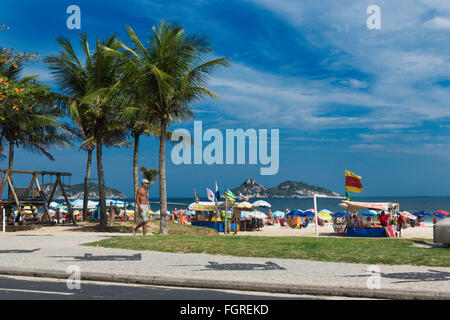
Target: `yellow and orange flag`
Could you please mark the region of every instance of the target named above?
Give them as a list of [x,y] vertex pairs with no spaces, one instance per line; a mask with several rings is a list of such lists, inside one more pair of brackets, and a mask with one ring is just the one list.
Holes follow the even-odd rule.
[[363,189],[361,181],[361,176],[359,176],[347,170],[345,170],[345,190],[350,192],[361,193],[363,192]]

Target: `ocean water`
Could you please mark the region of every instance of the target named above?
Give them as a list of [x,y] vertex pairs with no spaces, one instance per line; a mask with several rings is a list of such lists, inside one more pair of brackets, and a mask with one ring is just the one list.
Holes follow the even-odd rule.
[[[422,211],[422,210],[431,213],[431,214],[441,209],[450,213],[450,197],[352,197],[352,201],[371,202],[394,202],[400,204],[400,210],[408,211],[412,213]],[[314,203],[313,198],[295,199],[284,199],[275,198],[271,199],[262,199],[272,204],[271,208],[272,212],[279,210],[281,211],[299,209],[303,211],[314,207]],[[317,204],[318,210],[327,209],[334,213],[339,211],[346,212],[343,208],[339,206],[341,199],[317,198]],[[168,204],[168,210],[180,209],[184,209],[195,200],[192,198],[169,198],[167,202],[178,203],[182,203],[185,205],[173,204]],[[151,203],[152,210],[159,210],[159,203]],[[434,216],[425,216],[424,218],[425,222],[431,222]],[[267,213],[269,209],[267,208],[260,208],[257,210]],[[150,199],[151,202],[156,202],[160,199]],[[249,203],[257,200],[255,199],[250,199]],[[362,209],[360,213],[364,212]]]

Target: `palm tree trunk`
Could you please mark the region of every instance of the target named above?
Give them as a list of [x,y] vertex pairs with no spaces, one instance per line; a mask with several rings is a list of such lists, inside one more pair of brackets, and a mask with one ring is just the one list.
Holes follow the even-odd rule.
[[96,130],[96,138],[97,148],[96,152],[97,158],[98,183],[99,187],[100,209],[100,224],[105,227],[107,226],[106,203],[105,189],[104,182],[104,175],[102,163],[102,142],[103,144],[102,137],[102,129],[100,124]]
[[92,150],[88,150],[88,155],[86,167],[86,171],[84,185],[83,205],[83,221],[86,221],[87,217],[87,213],[88,195],[88,190],[90,175],[91,171],[92,155]]
[[[14,154],[14,142],[9,142],[9,153],[8,164],[8,168],[9,170],[13,170]],[[13,183],[13,174],[11,171],[9,175],[12,185]],[[10,187],[8,187],[8,194],[12,194],[11,191]]]
[[139,141],[140,135],[136,133],[134,135],[134,145],[133,164],[133,172],[134,192],[134,198],[136,203],[136,197],[137,191],[139,187],[138,180],[138,159],[139,145]]
[[160,205],[160,234],[168,234],[167,210],[167,203],[166,184],[165,161],[165,148],[166,132],[167,126],[166,121],[162,120],[161,123],[160,144],[159,155],[159,183]]
[[[9,142],[9,149],[8,168],[9,170],[13,170],[14,154],[14,142]],[[7,216],[10,216],[12,213],[12,209],[13,208],[9,207],[7,209]],[[11,195],[12,197],[12,191],[8,184],[8,197],[9,199]],[[11,182],[12,186],[13,184],[13,174],[11,171],[9,175]]]

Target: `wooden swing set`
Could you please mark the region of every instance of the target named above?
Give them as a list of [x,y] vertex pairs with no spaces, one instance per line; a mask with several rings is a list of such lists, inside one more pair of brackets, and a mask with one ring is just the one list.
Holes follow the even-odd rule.
[[[19,170],[0,169],[1,184],[0,187],[0,204],[0,213],[4,214],[3,208],[10,210],[16,205],[18,211],[23,217],[24,207],[27,206],[34,207],[42,206],[44,209],[44,214],[40,221],[41,225],[44,221],[43,217],[46,217],[48,223],[53,224],[50,216],[49,209],[57,188],[59,186],[65,200],[69,214],[72,218],[73,225],[76,225],[76,221],[73,214],[73,210],[61,179],[63,177],[70,177],[72,173],[62,172],[41,171]],[[12,174],[28,174],[32,176],[29,185],[26,187],[20,187],[14,186],[11,178]],[[48,199],[43,191],[38,179],[40,174],[43,182],[45,176],[50,176],[51,182],[54,175],[56,177],[51,193]],[[9,186],[7,199],[3,199],[3,189],[6,184]],[[26,223],[25,218],[22,223]]]

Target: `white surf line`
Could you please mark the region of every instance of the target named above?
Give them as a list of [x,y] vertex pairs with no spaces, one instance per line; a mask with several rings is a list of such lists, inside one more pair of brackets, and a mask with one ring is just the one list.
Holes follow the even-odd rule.
[[0,291],[5,291],[20,292],[37,293],[48,294],[65,295],[74,295],[75,293],[56,292],[48,291],[27,290],[23,289],[16,289],[0,288]]

